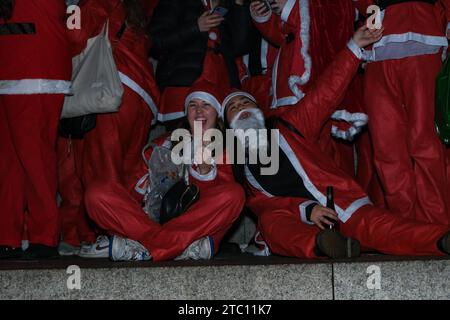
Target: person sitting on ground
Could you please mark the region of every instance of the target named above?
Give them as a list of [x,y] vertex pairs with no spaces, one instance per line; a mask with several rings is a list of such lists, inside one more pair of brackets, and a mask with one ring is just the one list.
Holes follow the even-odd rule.
[[[450,254],[450,232],[448,226],[422,223],[402,218],[387,211],[373,206],[369,198],[357,183],[336,166],[332,159],[323,153],[317,143],[321,127],[335,110],[336,104],[357,71],[362,55],[362,48],[380,39],[383,30],[370,30],[365,26],[357,31],[344,50],[340,53],[304,99],[294,107],[288,109],[270,124],[264,117],[253,96],[245,92],[233,92],[223,101],[222,112],[226,125],[235,130],[236,135],[250,160],[265,144],[271,155],[275,153],[274,148],[279,148],[278,171],[273,175],[265,175],[261,170],[271,167],[263,164],[259,157],[253,164],[247,160],[245,165],[235,165],[236,180],[247,186],[248,196],[247,206],[258,216],[259,229],[271,252],[280,255],[307,258],[316,258],[322,256],[333,258],[357,257],[360,253],[361,247],[374,249],[382,253],[397,255],[437,255]],[[267,129],[271,129],[271,135],[279,134],[279,145],[275,145],[272,139],[259,139],[258,144],[246,143],[245,136],[239,136],[236,129]],[[330,185],[335,189],[335,211],[325,207],[327,201],[326,190]],[[328,228],[340,221],[340,231]]]

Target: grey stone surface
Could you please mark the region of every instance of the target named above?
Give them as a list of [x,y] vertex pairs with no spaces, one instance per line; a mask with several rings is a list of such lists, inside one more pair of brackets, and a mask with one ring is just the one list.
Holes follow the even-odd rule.
[[[432,261],[379,262],[361,263],[338,263],[334,264],[335,299],[366,299],[389,300],[428,299],[436,300],[439,299],[450,299],[450,260],[435,260]],[[377,267],[380,272],[380,285],[377,289],[376,282],[376,271]]]
[[81,269],[81,290],[68,290],[67,285],[68,275],[65,270],[34,270],[0,271],[0,299],[187,299],[224,299],[228,300],[241,299],[332,299],[331,264],[294,264],[284,265],[191,267],[110,269]]

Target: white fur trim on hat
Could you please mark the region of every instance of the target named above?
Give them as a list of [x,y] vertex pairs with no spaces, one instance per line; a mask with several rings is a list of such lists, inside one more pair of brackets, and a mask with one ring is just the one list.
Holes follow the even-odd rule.
[[187,115],[187,109],[190,101],[194,99],[199,99],[204,101],[210,103],[213,108],[217,111],[218,115],[222,114],[221,113],[221,105],[219,101],[212,95],[209,93],[202,91],[194,91],[187,96],[185,100],[185,111]]
[[224,100],[222,104],[220,115],[223,120],[225,116],[225,109],[227,105],[233,98],[238,96],[242,96],[246,97],[252,101],[256,104],[257,104],[255,97],[248,93],[243,91],[237,91],[228,95]]

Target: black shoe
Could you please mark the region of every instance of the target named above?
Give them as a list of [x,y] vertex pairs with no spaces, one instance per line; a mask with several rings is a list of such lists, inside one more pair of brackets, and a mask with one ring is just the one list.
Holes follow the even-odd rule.
[[438,247],[442,252],[447,254],[450,255],[450,232],[447,232],[438,242]]
[[339,232],[333,229],[325,229],[318,233],[316,237],[316,246],[320,253],[328,257],[333,259],[348,258],[355,258],[360,256],[360,246],[359,241],[346,237]]
[[50,259],[59,257],[59,254],[56,247],[52,247],[40,244],[30,244],[29,247],[24,253],[22,257],[25,260]]
[[0,259],[14,259],[21,258],[23,252],[21,248],[15,248],[7,246],[0,246]]

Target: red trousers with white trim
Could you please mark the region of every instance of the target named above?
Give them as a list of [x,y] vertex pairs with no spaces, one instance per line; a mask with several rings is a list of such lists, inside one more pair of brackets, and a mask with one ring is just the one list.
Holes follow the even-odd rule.
[[396,60],[388,60],[369,64],[366,71],[365,94],[366,106],[369,117],[369,127],[373,141],[375,166],[384,188],[386,201],[388,208],[406,218],[446,225],[450,225],[450,216],[447,207],[447,187],[444,148],[440,142],[436,133],[434,122],[435,79],[441,65],[441,58],[440,54],[409,57]]
[[85,196],[85,201],[89,214],[96,223],[111,234],[128,238],[138,241],[148,249],[154,261],[168,260],[176,258],[193,242],[206,236],[212,236],[214,245],[214,251],[217,252],[220,242],[239,215],[244,205],[244,194],[242,188],[237,183],[223,183],[223,184],[201,189],[200,199],[182,215],[170,221],[162,226],[154,222],[146,215],[138,201],[122,186],[118,184],[94,184],[89,187]]
[[62,201],[59,208],[59,212],[61,220],[61,230],[62,240],[67,243],[74,246],[80,246],[80,242],[94,242],[96,234],[87,216],[84,205],[84,188],[81,181],[83,152],[84,140],[80,139],[68,139],[60,137],[57,144],[58,164],[58,191],[61,197]]
[[28,213],[27,223],[28,239],[31,243],[53,246],[57,244],[59,232],[59,220],[56,200],[57,184],[57,163],[55,147],[57,136],[57,128],[64,97],[63,95],[49,94],[35,95],[0,95],[0,148],[0,153],[2,157],[0,164],[0,201],[1,205],[0,214],[0,245],[5,245],[17,247],[21,244],[25,221],[25,208]]
[[[343,235],[359,240],[363,248],[371,248],[385,254],[418,256],[423,255],[444,255],[437,247],[437,242],[449,229],[448,227],[424,223],[402,218],[387,211],[373,206],[368,205],[358,209],[346,223],[341,222],[340,229]],[[314,249],[316,245],[316,236],[320,230],[318,227],[301,222],[299,215],[298,202],[292,201],[292,205],[276,208],[272,208],[259,214],[259,227],[267,244],[272,252],[280,255],[304,258],[315,258]],[[281,198],[280,202],[285,201]]]

